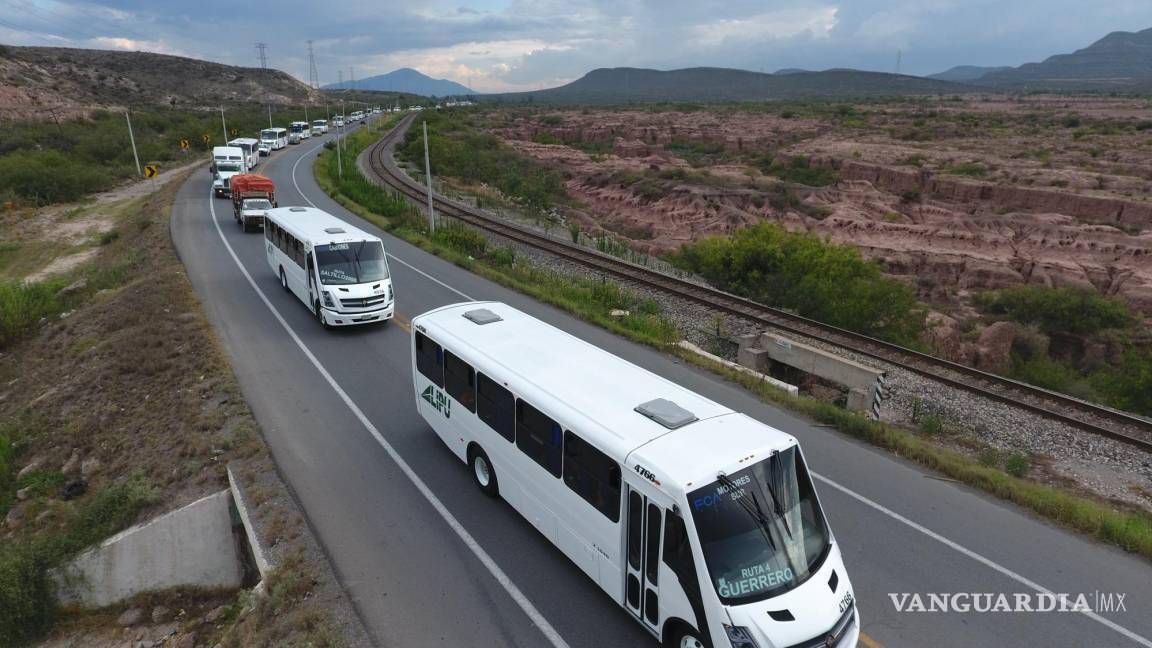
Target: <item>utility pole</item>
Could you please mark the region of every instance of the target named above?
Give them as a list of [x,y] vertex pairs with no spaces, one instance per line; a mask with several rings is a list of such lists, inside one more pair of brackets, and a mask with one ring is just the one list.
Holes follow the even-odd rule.
[[339,69],[338,74],[338,82],[337,86],[339,89],[343,89],[343,71]]
[[223,106],[220,106],[220,112],[224,137],[223,142],[226,144],[229,140],[228,132],[225,119],[224,110]]
[[433,208],[433,200],[432,177],[429,156],[429,149],[427,125],[426,121],[423,121],[423,129],[424,149],[427,193],[429,233],[434,232],[435,226],[435,220]]
[[130,140],[138,173],[140,175],[142,175],[142,171],[134,138],[133,131],[128,111],[125,115],[128,127],[128,131],[130,136]]
[[267,107],[268,109],[269,128],[273,128],[272,114],[270,102]]
[[309,69],[310,85],[317,90],[319,87],[318,73],[315,61],[313,46],[313,40],[308,40]]
[[[347,128],[346,123],[344,129],[338,129],[336,144],[336,150],[338,162],[338,174],[341,181],[342,179],[342,156],[341,145],[342,135],[341,131]],[[341,113],[343,116],[344,110],[344,101],[341,99]]]

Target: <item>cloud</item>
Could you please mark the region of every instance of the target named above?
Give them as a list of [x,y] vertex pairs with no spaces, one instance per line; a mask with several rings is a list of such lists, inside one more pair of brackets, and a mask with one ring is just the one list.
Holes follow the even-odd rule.
[[337,4],[300,0],[197,0],[194,4],[169,0],[22,0],[0,4],[0,38],[15,44],[45,44],[149,50],[183,54],[236,65],[257,66],[256,41],[268,42],[269,64],[303,79],[308,79],[307,41],[311,39],[322,83],[336,82],[338,73],[362,78],[406,66],[490,91],[532,89],[564,83],[598,67],[632,66],[665,69],[694,66],[717,66],[753,69],[851,67],[891,71],[899,49],[904,73],[927,74],[960,64],[1017,64],[1084,47],[1111,31],[1152,27],[1152,2],[1141,0],[963,0],[483,0],[426,0],[418,5],[372,0],[342,0]]

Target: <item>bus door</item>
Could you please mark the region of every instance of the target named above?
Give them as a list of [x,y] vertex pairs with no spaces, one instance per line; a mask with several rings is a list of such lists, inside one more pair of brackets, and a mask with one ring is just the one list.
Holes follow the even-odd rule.
[[626,558],[625,607],[650,629],[658,635],[660,631],[659,592],[659,576],[661,537],[666,509],[642,492],[629,485],[626,510]]
[[313,252],[309,251],[306,257],[306,269],[308,280],[309,301],[308,302],[309,306],[314,306],[317,302],[318,296],[315,284],[316,282],[316,272]]

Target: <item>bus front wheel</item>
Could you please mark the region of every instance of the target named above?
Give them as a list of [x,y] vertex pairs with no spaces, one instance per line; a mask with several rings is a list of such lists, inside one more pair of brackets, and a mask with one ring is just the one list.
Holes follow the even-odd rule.
[[673,634],[667,644],[669,648],[706,648],[706,644],[700,639],[698,633],[693,629],[683,624],[678,624],[679,626]]
[[472,475],[475,482],[481,491],[490,497],[496,497],[498,494],[498,486],[496,474],[489,459],[484,451],[477,446],[473,446],[469,454],[470,459],[469,463],[472,470]]

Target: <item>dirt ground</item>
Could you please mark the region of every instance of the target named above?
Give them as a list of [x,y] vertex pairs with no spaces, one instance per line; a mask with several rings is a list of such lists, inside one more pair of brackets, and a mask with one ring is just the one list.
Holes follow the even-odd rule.
[[[168,223],[172,200],[185,174],[176,173],[157,193],[134,186],[85,207],[64,207],[44,218],[60,218],[76,208],[95,210],[75,228],[80,238],[117,233],[85,251],[92,259],[66,272],[76,308],[44,323],[37,334],[0,353],[0,419],[16,429],[14,472],[31,466],[44,483],[81,480],[88,494],[71,500],[53,488],[37,489],[13,500],[0,533],[0,549],[61,531],[87,498],[113,485],[129,482],[146,484],[156,495],[137,520],[169,511],[227,487],[226,465],[232,464],[254,505],[255,526],[271,552],[276,571],[266,581],[269,596],[257,597],[248,592],[167,592],[95,612],[65,612],[43,644],[50,646],[99,646],[150,645],[194,646],[369,645],[363,629],[262,442],[259,429],[214,338],[170,241]],[[3,224],[8,235],[19,228],[23,244],[31,244],[44,224],[22,220]],[[141,620],[125,625],[122,614],[139,609]],[[97,217],[105,206],[109,218]]]
[[[508,112],[490,115],[488,128],[521,151],[562,171],[576,205],[571,216],[589,228],[614,232],[642,250],[660,253],[706,236],[725,234],[764,219],[857,246],[866,256],[880,260],[888,272],[915,286],[921,299],[947,312],[967,307],[972,291],[1027,283],[1084,286],[1121,298],[1143,313],[1152,313],[1152,116],[1146,100],[1040,97],[983,99],[978,97],[881,103],[769,106],[762,111],[722,108],[689,112],[657,109]],[[778,179],[767,168],[772,161],[786,166],[795,158],[836,173],[839,181],[825,187],[791,187],[803,205],[778,206],[770,198]]]

